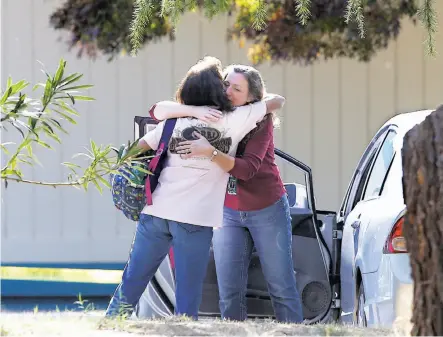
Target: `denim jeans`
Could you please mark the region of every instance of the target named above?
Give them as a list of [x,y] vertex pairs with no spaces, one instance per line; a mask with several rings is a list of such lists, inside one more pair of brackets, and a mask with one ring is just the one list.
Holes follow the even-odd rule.
[[213,239],[213,244],[220,298],[220,308],[223,319],[242,320],[247,319],[246,297],[248,270],[254,244],[258,254],[277,320],[283,322],[292,322],[297,323],[302,322],[303,318],[300,295],[297,289],[292,256],[292,241],[291,220],[287,196],[285,195],[274,204],[261,210],[253,211],[238,211],[224,207],[224,213],[223,226],[214,230]]
[[113,296],[107,309],[106,316],[115,316],[123,314],[130,315],[134,309],[149,282],[166,256],[172,243],[174,251],[176,290],[176,303],[175,314],[184,315],[197,319],[202,295],[202,289],[208,263],[213,228],[199,226],[167,220],[149,215],[141,214],[140,220],[137,225],[136,231],[129,258],[123,272],[122,279]]

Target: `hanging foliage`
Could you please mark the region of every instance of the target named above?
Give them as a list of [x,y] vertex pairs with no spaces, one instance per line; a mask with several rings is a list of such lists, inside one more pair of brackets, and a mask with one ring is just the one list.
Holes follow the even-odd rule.
[[321,0],[311,1],[310,8],[310,17],[303,25],[299,17],[298,9],[292,0],[283,1],[277,0],[267,1],[267,25],[262,29],[254,29],[253,24],[255,19],[244,0],[237,7],[238,13],[234,27],[230,29],[230,36],[239,39],[247,39],[253,42],[248,55],[253,63],[258,63],[268,60],[278,61],[286,60],[304,64],[309,64],[318,59],[327,59],[335,57],[346,57],[356,59],[360,61],[369,61],[376,52],[387,47],[390,41],[398,36],[401,26],[401,20],[405,17],[413,19],[418,9],[414,1],[407,0],[397,1],[367,1],[363,8],[364,23],[357,20],[346,22],[343,16],[347,9],[346,2],[341,0]]
[[[130,23],[135,9],[133,0],[67,0],[50,15],[50,23],[53,28],[63,30],[69,32],[69,37],[67,41],[69,48],[75,48],[79,57],[85,55],[92,58],[96,58],[98,51],[107,56],[111,60],[121,53],[131,50],[131,46]],[[155,13],[149,18],[149,23],[138,33],[142,45],[156,41],[166,36],[173,40],[173,33],[172,26],[168,23],[168,19],[161,15],[161,2],[156,1],[157,5],[153,8]]]
[[[338,57],[346,57],[368,62],[376,52],[387,47],[390,42],[398,36],[403,18],[415,19],[420,18],[429,33],[428,38],[428,46],[433,46],[433,38],[436,27],[436,17],[432,0],[428,0],[419,8],[417,1],[405,0],[379,1],[375,0],[188,0],[66,0],[50,17],[53,28],[66,30],[70,32],[69,46],[78,48],[80,57],[85,51],[88,56],[95,57],[99,51],[111,59],[122,52],[132,51],[135,53],[148,43],[154,42],[166,36],[174,39],[174,29],[183,13],[200,10],[208,17],[229,13],[234,16],[234,25],[227,30],[228,37],[239,40],[241,45],[246,39],[253,43],[247,52],[251,61],[256,64],[267,60],[278,61],[286,60],[308,65],[317,60]],[[436,52],[431,48],[431,53]]]

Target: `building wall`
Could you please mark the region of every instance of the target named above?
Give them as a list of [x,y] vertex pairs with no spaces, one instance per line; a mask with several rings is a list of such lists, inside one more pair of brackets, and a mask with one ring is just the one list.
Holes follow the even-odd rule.
[[[287,63],[275,65],[266,64],[259,67],[265,79],[269,91],[283,94],[288,100],[280,115],[282,123],[275,136],[277,146],[311,166],[313,170],[318,208],[337,210],[353,170],[364,148],[381,124],[394,114],[418,109],[435,107],[441,102],[443,85],[443,58],[429,59],[423,47],[424,33],[421,27],[406,21],[397,41],[391,43],[388,49],[381,51],[369,64],[347,59],[338,59],[305,67]],[[60,0],[1,0],[1,84],[10,76],[16,81],[24,78],[33,83],[43,81],[42,65],[53,73],[61,56],[68,61],[68,72],[80,72],[84,74],[84,82],[96,85],[89,92],[97,101],[77,104],[81,114],[77,125],[68,127],[70,135],[63,138],[63,146],[56,146],[54,151],[39,149],[35,152],[43,166],[23,169],[28,178],[46,181],[60,181],[65,179],[67,173],[59,163],[70,160],[73,154],[84,151],[91,138],[98,143],[120,145],[133,137],[133,116],[146,114],[150,105],[157,101],[172,98],[178,83],[189,67],[205,54],[219,57],[223,63],[248,63],[246,49],[226,40],[226,30],[230,23],[231,18],[218,18],[210,22],[196,14],[185,15],[178,28],[176,42],[167,41],[146,46],[135,59],[127,56],[110,63],[103,57],[96,60],[78,59],[75,51],[69,52],[66,45],[58,40],[62,33],[50,29],[48,16]],[[46,188],[23,184],[10,183],[6,190],[2,187],[1,231],[2,262],[120,262],[126,260],[135,226],[114,210],[108,190],[101,195],[93,188],[87,192],[70,188]],[[296,172],[283,165],[281,169],[286,182],[296,179]],[[2,132],[2,141],[18,139],[11,133]],[[441,55],[443,47],[441,33],[437,38],[437,48]],[[443,14],[443,2],[437,2],[439,13]]]

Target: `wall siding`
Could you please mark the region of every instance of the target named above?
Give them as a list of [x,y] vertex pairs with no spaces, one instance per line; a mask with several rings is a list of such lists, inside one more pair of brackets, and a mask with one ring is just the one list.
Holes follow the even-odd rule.
[[[334,210],[338,208],[355,166],[368,142],[381,124],[396,113],[435,107],[442,102],[443,77],[439,75],[443,66],[443,57],[429,58],[422,47],[424,33],[421,28],[405,21],[400,37],[367,64],[347,59],[336,59],[306,67],[285,63],[275,65],[267,64],[259,66],[270,92],[282,93],[288,100],[280,115],[281,125],[274,135],[278,147],[310,165],[313,170],[318,208]],[[24,78],[34,83],[44,79],[39,62],[52,72],[62,56],[68,61],[68,71],[84,73],[84,82],[96,85],[88,93],[97,99],[93,102],[81,102],[76,106],[81,113],[77,126],[67,126],[71,135],[63,138],[63,146],[54,145],[54,151],[39,149],[35,152],[44,166],[22,169],[28,178],[37,180],[58,181],[65,179],[67,173],[59,163],[70,160],[73,154],[82,151],[92,138],[96,143],[120,145],[133,137],[133,116],[146,114],[149,106],[159,100],[172,98],[178,84],[188,68],[204,55],[215,55],[224,63],[249,63],[246,55],[248,43],[241,49],[238,41],[227,41],[226,30],[232,22],[232,17],[221,17],[208,21],[195,13],[186,15],[181,21],[174,43],[168,40],[145,47],[135,59],[125,55],[109,64],[104,56],[94,61],[77,57],[75,51],[68,52],[66,45],[57,39],[63,34],[49,28],[48,17],[60,0],[1,0],[1,84],[10,76],[15,80]],[[135,226],[114,209],[108,190],[101,194],[92,189],[86,193],[80,190],[65,188],[52,189],[22,184],[11,183],[6,190],[2,185],[1,232],[1,257],[3,263],[22,262],[123,262],[127,257]],[[295,172],[282,164],[281,171],[286,181],[297,179]],[[2,131],[2,141],[16,141],[20,138],[12,132],[6,133]],[[439,53],[443,50],[441,34],[436,39]],[[439,14],[443,13],[443,2],[437,2]],[[14,23],[17,17],[21,18],[19,26]]]

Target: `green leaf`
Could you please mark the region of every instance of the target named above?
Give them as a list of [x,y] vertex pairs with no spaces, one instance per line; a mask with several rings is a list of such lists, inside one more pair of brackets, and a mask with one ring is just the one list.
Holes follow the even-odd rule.
[[53,104],[63,109],[71,114],[78,116],[80,116],[80,114],[66,103],[67,102],[61,101]]
[[54,78],[53,82],[55,86],[58,86],[63,76],[66,63],[67,62],[62,59],[61,58],[59,65],[59,66],[54,77]]
[[15,128],[22,136],[24,139],[25,137],[25,135],[19,124],[15,121],[12,120],[11,123]]
[[104,192],[103,191],[102,187],[100,185],[97,181],[98,180],[93,179],[92,182],[100,193]]
[[97,152],[97,147],[95,142],[91,139],[90,143],[91,149],[93,154],[96,154]]
[[50,118],[49,120],[48,118],[48,123],[50,123],[60,131],[66,134],[68,134],[68,132],[62,127],[60,122],[52,118]]
[[6,145],[12,144],[14,143],[9,142],[8,143],[4,143],[0,144],[0,146],[3,152],[8,155],[10,154],[6,147]]
[[108,188],[111,188],[111,186],[108,180],[105,179],[101,176],[97,176],[97,179],[104,185]]
[[140,161],[150,159],[154,157],[154,155],[148,155],[144,156],[138,156],[137,159],[138,160]]
[[80,86],[67,87],[62,89],[61,91],[66,91],[82,89],[88,89],[93,87],[95,85],[78,85]]
[[53,89],[52,85],[52,81],[48,78],[46,83],[43,97],[42,101],[42,105],[45,106],[48,102],[50,98],[52,89]]
[[50,133],[54,133],[54,131],[52,127],[52,126],[49,125],[46,121],[42,121],[42,125],[44,125],[45,129],[44,127],[45,131],[49,130]]
[[2,171],[2,178],[7,178],[9,176],[15,176],[20,179],[22,179],[23,175],[21,171],[17,169],[13,168],[7,168],[3,170]]
[[68,162],[63,162],[62,165],[63,165],[70,168],[80,168],[82,167],[77,164],[72,163]]
[[20,115],[27,118],[28,117],[34,118],[36,119],[40,118],[40,114],[35,112],[28,111],[24,111],[20,113]]
[[28,86],[30,84],[27,82],[28,81],[22,80],[11,86],[12,90],[12,94],[14,95],[18,92],[22,90]]
[[61,140],[59,136],[57,134],[53,133],[47,133],[47,135],[58,143],[61,144]]
[[76,153],[78,154],[74,154],[73,157],[74,158],[81,157],[85,157],[91,160],[95,159],[94,158],[88,154],[84,153]]
[[9,98],[12,92],[12,87],[9,86],[7,90],[4,93],[1,99],[0,100],[0,106],[4,104],[6,102],[7,98]]
[[60,86],[60,87],[64,87],[64,86],[68,85],[77,81],[84,76],[81,74],[75,73],[70,75],[61,81]]
[[34,130],[36,127],[37,123],[39,119],[38,118],[30,117],[29,120],[28,124],[30,125],[31,130]]
[[24,100],[25,102],[26,95],[23,95],[21,93],[17,101],[16,102],[15,106],[11,112],[15,112],[16,113],[20,110],[22,109],[23,105],[25,105]]
[[119,160],[121,159],[123,154],[125,150],[125,145],[123,145],[121,146],[120,147],[118,151],[117,158]]
[[28,165],[33,167],[34,165],[31,161],[24,159],[20,159],[20,162]]
[[50,145],[43,141],[39,139],[38,139],[36,140],[35,141],[35,142],[43,147],[44,147],[48,149],[52,149],[52,147]]
[[77,124],[76,120],[71,117],[68,115],[58,110],[54,110],[55,112],[59,114],[65,119],[72,124],[76,125]]
[[70,99],[73,105],[75,105],[75,100],[73,96],[68,93],[66,93],[67,95]]
[[136,170],[146,174],[151,174],[151,172],[143,167],[141,166],[135,165],[132,167],[136,169]]
[[34,157],[33,153],[33,149],[31,145],[29,144],[28,143],[25,147],[28,151],[28,155],[33,158]]
[[72,97],[77,100],[84,101],[93,101],[96,100],[92,97],[88,96],[77,95],[73,95]]
[[34,85],[32,90],[35,91],[38,87],[42,87],[45,88],[45,83],[38,83]]
[[[120,172],[121,174],[127,181],[132,182],[132,179],[129,177],[133,174],[131,172],[127,170],[123,167],[121,167],[121,172]],[[126,172],[127,174],[127,175],[125,174]]]

